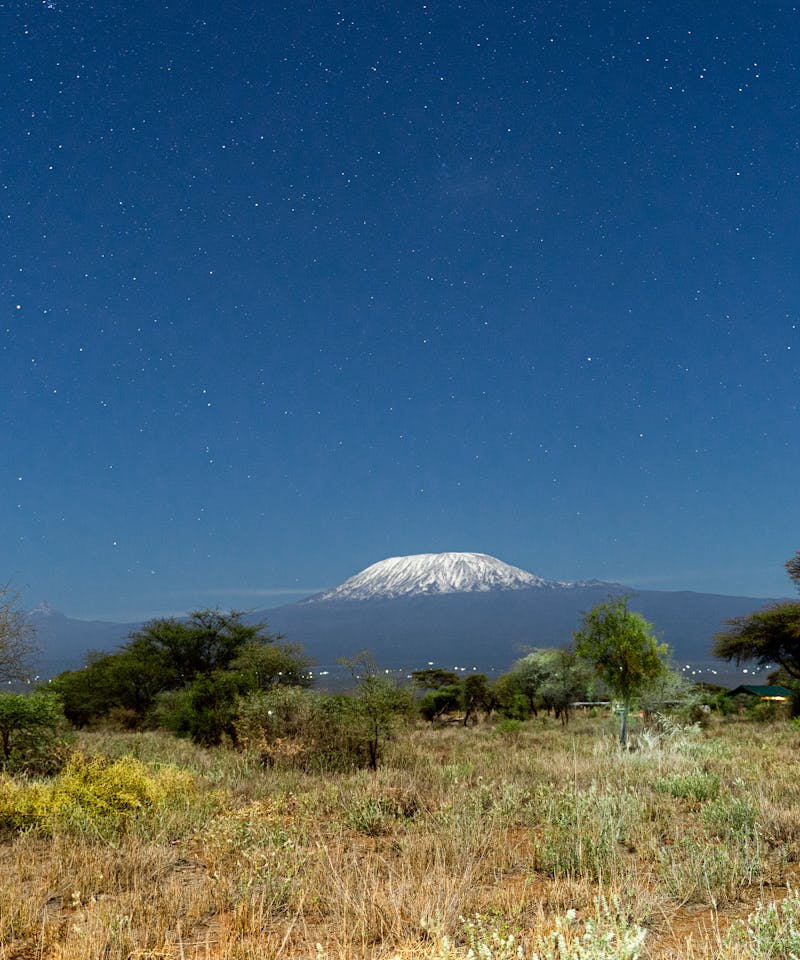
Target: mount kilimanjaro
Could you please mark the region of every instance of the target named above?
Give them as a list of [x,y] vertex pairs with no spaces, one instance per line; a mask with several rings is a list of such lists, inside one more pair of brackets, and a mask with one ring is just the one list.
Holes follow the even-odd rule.
[[[349,656],[368,649],[382,666],[416,668],[432,660],[438,665],[503,671],[529,648],[566,645],[580,625],[583,613],[610,596],[631,595],[630,606],[653,623],[658,637],[670,645],[677,660],[699,667],[712,665],[711,640],[727,619],[754,611],[768,602],[762,598],[737,597],[689,592],[635,591],[618,583],[595,580],[568,582],[545,579],[481,553],[441,553],[388,558],[369,567],[334,588],[301,601],[255,614],[292,641],[301,643],[319,664],[330,664],[336,656]],[[730,672],[726,665],[712,662],[721,674]]]
[[576,584],[544,579],[482,553],[438,553],[389,558],[374,564],[330,590],[311,598],[307,602],[319,602],[331,600],[365,601],[416,596],[499,591],[537,587],[557,588],[570,587]]
[[[266,622],[269,632],[283,634],[288,642],[303,644],[310,657],[321,667],[333,664],[337,658],[369,650],[379,665],[389,668],[415,669],[431,661],[440,666],[503,672],[529,648],[565,645],[580,625],[583,612],[612,595],[630,594],[630,606],[654,624],[657,636],[670,645],[678,661],[695,667],[714,666],[723,674],[732,674],[730,667],[711,660],[711,640],[729,618],[749,613],[767,604],[765,599],[688,592],[636,591],[617,583],[596,580],[569,582],[546,579],[482,553],[440,553],[388,558],[372,565],[332,589],[288,605],[252,612],[245,619],[250,622]],[[45,607],[30,614],[42,652],[40,670],[45,676],[80,666],[89,650],[113,651],[137,625],[72,620]]]

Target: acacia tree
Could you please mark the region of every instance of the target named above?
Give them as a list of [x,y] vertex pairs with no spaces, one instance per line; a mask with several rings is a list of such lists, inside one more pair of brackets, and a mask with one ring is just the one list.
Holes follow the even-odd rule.
[[420,715],[427,721],[432,722],[439,719],[445,714],[458,710],[461,704],[463,690],[460,681],[440,686],[425,693],[417,704]]
[[795,584],[799,591],[800,589],[800,551],[797,551],[794,557],[789,560],[785,563],[785,567],[790,578]]
[[513,664],[508,674],[503,678],[508,688],[508,692],[513,692],[524,697],[527,703],[527,712],[534,716],[538,716],[538,708],[543,705],[540,693],[542,686],[548,677],[548,669],[545,661],[548,651],[541,649],[534,649]]
[[19,598],[9,582],[5,582],[0,588],[0,681],[19,681],[28,679],[30,673],[28,661],[34,651],[33,642],[33,631],[24,613],[19,606]]
[[658,643],[653,633],[653,626],[640,615],[627,609],[628,596],[622,596],[597,604],[584,615],[582,628],[574,635],[576,653],[593,665],[595,672],[623,704],[619,738],[621,747],[627,743],[629,713],[634,699],[656,682],[668,669],[665,659],[669,651],[667,645]]
[[[755,661],[761,669],[776,662],[793,680],[800,680],[800,603],[785,601],[764,608],[751,614],[727,620],[728,629],[715,634],[713,651],[715,656],[739,663]],[[800,591],[800,550],[785,565],[789,577]]]
[[496,685],[496,695],[500,709],[507,713],[519,706],[519,697],[523,697],[527,706],[525,713],[536,715],[539,707],[551,712],[566,726],[569,720],[571,703],[584,697],[589,683],[589,672],[585,661],[578,657],[571,647],[533,649],[522,658],[513,664],[509,673],[500,678]]
[[777,662],[794,680],[800,680],[800,603],[785,602],[776,604],[748,615],[727,620],[728,629],[715,635],[713,651],[715,656],[740,664],[744,662],[755,661],[761,669]]
[[453,671],[440,668],[427,668],[411,672],[412,683],[416,687],[423,690],[436,690],[446,686],[454,685],[459,683],[458,675]]
[[227,668],[246,644],[272,642],[274,638],[262,635],[263,624],[246,624],[242,622],[243,613],[233,610],[228,613],[213,609],[191,611],[185,620],[162,618],[150,621],[140,630],[131,634],[126,649],[138,660],[158,664],[164,669],[166,685],[175,688],[191,682],[196,676]]

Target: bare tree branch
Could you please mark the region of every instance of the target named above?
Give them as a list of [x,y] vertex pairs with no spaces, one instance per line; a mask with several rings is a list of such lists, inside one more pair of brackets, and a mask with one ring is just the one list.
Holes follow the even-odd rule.
[[29,678],[30,672],[29,660],[34,652],[33,629],[19,605],[19,595],[12,589],[10,581],[0,587],[0,681],[21,681]]

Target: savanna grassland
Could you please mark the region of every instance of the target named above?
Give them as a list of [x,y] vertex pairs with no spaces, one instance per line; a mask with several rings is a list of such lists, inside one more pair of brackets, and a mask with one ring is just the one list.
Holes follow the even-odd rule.
[[565,730],[551,718],[470,728],[413,726],[390,742],[377,772],[310,774],[287,765],[262,766],[257,752],[200,748],[162,733],[89,732],[77,735],[76,753],[56,779],[40,783],[7,777],[0,782],[0,959],[5,960],[137,960],[167,958],[353,960],[357,958],[585,958],[788,958],[800,956],[800,801],[800,729],[793,723],[714,719],[706,729],[668,725],[634,732],[634,749],[620,752],[610,719],[578,717]]

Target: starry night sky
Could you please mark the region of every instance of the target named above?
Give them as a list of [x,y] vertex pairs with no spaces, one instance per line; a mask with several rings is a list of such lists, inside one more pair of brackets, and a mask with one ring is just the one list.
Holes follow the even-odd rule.
[[643,587],[773,596],[792,595],[782,565],[800,546],[797,431],[800,364],[800,12],[786,3],[760,2],[349,2],[6,0],[0,3],[0,397],[0,580],[10,576],[30,606],[45,599],[70,616],[127,619],[214,605],[259,609],[332,585],[385,556],[449,550],[483,551],[545,577],[612,579]]

